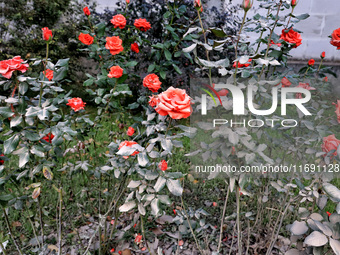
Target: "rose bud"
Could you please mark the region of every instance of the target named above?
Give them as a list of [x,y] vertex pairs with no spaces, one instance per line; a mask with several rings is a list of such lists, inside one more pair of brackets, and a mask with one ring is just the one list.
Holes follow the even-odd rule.
[[322,52],[321,54],[321,58],[324,59],[325,57],[325,52]]
[[297,4],[297,0],[292,0],[291,2],[291,6],[294,8]]
[[250,10],[253,4],[251,1],[252,0],[243,0],[242,7],[245,11],[246,12]]

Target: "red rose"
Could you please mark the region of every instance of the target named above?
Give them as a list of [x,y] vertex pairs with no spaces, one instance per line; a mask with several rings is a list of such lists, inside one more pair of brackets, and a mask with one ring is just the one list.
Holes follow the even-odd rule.
[[128,136],[132,136],[135,132],[134,128],[130,127],[129,126],[127,133]]
[[0,61],[0,74],[4,77],[8,79],[10,79],[11,78],[14,71],[20,71],[21,73],[25,73],[28,69],[29,65],[26,63],[23,64],[24,60],[19,56],[17,56],[13,58],[12,59]]
[[146,31],[150,29],[151,29],[151,25],[150,24],[146,19],[140,18],[138,20],[137,18],[134,22],[134,26],[138,29],[145,32]]
[[203,12],[203,7],[201,1],[202,0],[195,0],[194,2],[194,6],[198,11]]
[[83,8],[83,11],[86,16],[89,16],[91,14],[89,8],[87,6]]
[[113,247],[110,251],[110,253],[114,253],[115,251],[115,249]]
[[291,6],[294,7],[297,5],[297,0],[292,0],[291,2]]
[[[340,144],[340,140],[336,139],[335,135],[334,134],[323,138],[322,151],[328,153],[333,150],[336,150]],[[337,153],[336,151],[332,154],[335,156],[337,155]]]
[[226,95],[230,92],[226,89],[222,89],[216,93],[220,96],[228,96]]
[[309,67],[310,66],[313,66],[315,64],[315,60],[314,59],[310,59],[308,62]]
[[43,71],[43,73],[48,80],[51,81],[53,78],[53,72],[54,74],[53,70],[48,69],[45,71]]
[[133,43],[132,45],[131,43],[131,50],[136,53],[139,53],[139,48],[137,43]]
[[[136,144],[137,144],[136,142],[132,141],[124,141],[122,142],[121,142],[118,149],[119,149],[119,150],[125,146],[131,147]],[[139,153],[139,151],[137,150],[133,152],[130,156],[134,156],[135,155]],[[127,159],[129,156],[123,156],[123,158]]]
[[42,138],[44,140],[49,143],[52,143],[53,138],[55,137],[52,133],[48,133],[47,135]]
[[336,110],[335,112],[337,116],[338,123],[340,123],[340,100],[337,100],[337,103],[333,103],[334,106],[335,104]]
[[84,107],[86,103],[83,102],[81,98],[71,98],[73,99],[69,99],[67,104],[65,105],[68,105],[76,112],[82,109],[84,109]]
[[168,165],[166,161],[164,160],[163,160],[158,164],[158,168],[162,171],[166,171],[168,167]]
[[126,3],[129,4],[130,2],[130,0],[126,0]]
[[325,58],[325,52],[322,52],[320,57],[323,59]]
[[282,87],[290,87],[292,83],[285,77],[284,78],[283,77],[281,81]]
[[328,217],[331,216],[331,213],[327,211],[326,214],[327,212]]
[[153,92],[157,92],[161,87],[161,84],[163,84],[159,81],[159,77],[155,74],[148,74],[143,80],[143,86],[148,88],[149,90]]
[[106,49],[110,50],[110,52],[113,56],[114,55],[118,54],[124,50],[124,49],[122,45],[122,40],[118,37],[120,36],[114,36],[112,37],[107,37],[106,40],[106,46],[105,44]]
[[186,118],[190,116],[192,111],[191,104],[191,100],[184,89],[180,89],[171,87],[164,92],[158,95],[158,100],[159,100],[155,109],[160,115],[164,116],[168,115],[173,119],[179,119]]
[[298,32],[294,31],[292,28],[287,32],[286,33],[284,28],[282,31],[282,33],[280,39],[285,41],[291,44],[294,44],[293,48],[296,48],[302,44],[302,40],[301,36]]
[[136,235],[135,239],[135,243],[138,244],[142,243],[142,235],[138,234],[139,235]]
[[94,41],[94,37],[90,36],[92,35],[81,33],[78,38],[80,41],[86,45],[91,45],[93,42]]
[[43,29],[42,27],[43,35],[43,39],[46,41],[50,41],[48,40],[52,39],[52,32],[48,27],[44,27]]
[[[301,88],[309,90],[315,90],[315,88],[310,86],[310,84],[308,83],[302,83],[300,82],[298,86],[297,87],[297,88]],[[297,98],[301,99],[302,98],[302,94],[301,93],[297,93],[296,95],[296,99]]]
[[238,61],[234,62],[233,67],[236,68],[236,63],[238,63],[238,68],[241,68],[250,66],[250,63],[251,63],[252,59],[249,59],[248,62],[250,62],[249,64],[248,63],[246,64],[240,64]]
[[123,29],[125,27],[126,23],[126,19],[122,14],[118,14],[118,15],[113,16],[111,20],[110,20],[111,22],[114,26],[114,28],[120,27],[118,28]]
[[271,42],[269,45],[270,46],[275,45],[279,47],[283,46],[282,45],[281,43],[274,43],[274,42],[272,39]]
[[337,47],[337,50],[340,50],[340,28],[339,28],[335,30],[334,30],[331,36],[331,40],[330,42],[333,46]]
[[150,96],[150,98],[149,102],[148,102],[151,107],[153,107],[157,106],[158,102],[159,104],[159,100],[156,96],[152,95],[154,96]]
[[119,66],[112,66],[110,69],[110,71],[108,75],[109,78],[120,78],[123,74],[123,69]]
[[326,82],[328,82],[328,77],[326,77],[328,76],[324,77],[323,81]]
[[[3,165],[5,161],[1,159],[0,160],[0,165]],[[6,155],[2,154],[0,156],[3,157]]]

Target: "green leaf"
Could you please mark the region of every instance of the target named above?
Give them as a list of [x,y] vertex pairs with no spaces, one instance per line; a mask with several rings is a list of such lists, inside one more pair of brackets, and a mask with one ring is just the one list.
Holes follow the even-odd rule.
[[94,79],[90,79],[86,80],[83,84],[85,86],[90,86],[94,83]]
[[172,64],[172,65],[177,73],[180,74],[182,74],[182,72],[179,67],[175,64]]
[[23,147],[18,150],[14,152],[13,151],[13,155],[18,155],[19,157],[19,168],[20,168],[24,167],[29,160],[29,154],[30,156],[28,148],[24,147]]
[[177,196],[181,196],[183,192],[183,188],[182,188],[180,183],[179,180],[168,179],[166,182],[166,184],[169,190],[173,195]]
[[310,17],[311,16],[307,13],[304,14],[296,16],[295,17],[300,20],[304,20]]
[[67,74],[68,68],[66,67],[60,67],[62,68],[58,69],[58,71],[56,71],[53,77],[53,81],[59,81],[65,78]]
[[19,143],[19,137],[18,135],[14,135],[11,138],[7,139],[4,143],[4,154],[8,154],[15,150]]
[[215,36],[223,38],[227,36],[227,35],[222,29],[214,28],[212,29],[210,29],[213,33]]
[[57,67],[63,67],[67,65],[68,65],[69,59],[69,58],[65,59],[62,59],[58,60],[58,62],[56,64]]
[[164,52],[166,59],[170,61],[172,58],[172,54],[170,53],[171,52],[166,49],[164,51]]
[[12,116],[14,114],[9,107],[0,107],[0,114],[3,118],[7,118]]
[[160,75],[162,79],[165,79],[166,78],[166,74],[165,71],[160,71]]
[[164,44],[158,43],[156,45],[152,45],[152,47],[160,49],[163,49],[164,48]]
[[148,73],[154,72],[153,71],[155,68],[156,67],[155,64],[151,64],[148,68]]
[[126,66],[129,67],[133,67],[137,65],[139,63],[136,61],[131,61],[127,63]]

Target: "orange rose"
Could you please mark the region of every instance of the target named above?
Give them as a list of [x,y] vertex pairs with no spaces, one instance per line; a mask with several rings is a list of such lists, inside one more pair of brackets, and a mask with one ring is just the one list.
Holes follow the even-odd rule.
[[140,18],[141,19],[136,19],[134,22],[134,26],[138,29],[145,32],[146,31],[150,29],[151,29],[151,25],[150,24],[146,19]]
[[148,97],[150,98],[149,102],[148,102],[151,107],[153,107],[158,106],[156,105],[160,102],[159,101],[158,97],[157,97],[153,95],[153,96]]
[[43,29],[42,27],[43,35],[43,39],[46,41],[50,41],[48,40],[52,39],[52,32],[48,27],[44,27]]
[[80,111],[78,110],[84,109],[86,103],[83,102],[81,98],[71,98],[73,99],[69,99],[67,104],[66,105],[70,106],[75,112]]
[[[310,86],[310,84],[308,83],[302,83],[300,82],[298,86],[297,87],[297,88],[301,88],[309,90],[315,90],[315,88]],[[297,98],[301,99],[302,98],[302,94],[301,93],[297,93],[296,95],[296,99]]]
[[336,110],[335,112],[337,116],[338,123],[340,123],[340,100],[337,100],[337,103],[333,103],[334,106],[335,104]]
[[135,129],[133,127],[129,127],[127,131],[127,135],[130,136],[131,136],[135,133]]
[[94,41],[94,37],[90,36],[92,35],[81,33],[78,38],[80,41],[86,45],[91,45],[93,42]]
[[54,74],[53,70],[48,69],[45,71],[43,71],[43,73],[48,80],[51,81],[53,78],[53,72]]
[[133,43],[132,45],[131,43],[131,50],[136,53],[139,53],[139,48],[137,43]]
[[8,79],[10,79],[11,78],[14,71],[20,71],[21,73],[25,73],[28,69],[29,65],[25,63],[26,64],[23,64],[21,63],[25,61],[19,56],[17,56],[13,58],[12,59],[0,61],[0,74],[4,77]]
[[110,71],[108,75],[109,78],[120,78],[123,74],[123,69],[119,66],[112,66],[110,69]]
[[337,47],[337,50],[340,50],[340,28],[339,28],[335,30],[334,30],[331,36],[331,40],[330,42],[333,46]]
[[114,28],[120,27],[118,28],[123,29],[125,27],[126,23],[126,19],[122,14],[118,14],[118,15],[113,16],[111,20],[110,20],[111,22],[114,26]]
[[118,54],[124,50],[124,49],[122,45],[122,40],[118,37],[120,36],[114,36],[112,37],[107,37],[106,40],[106,46],[105,44],[106,49],[110,50],[110,52],[113,56],[114,55]]
[[[335,135],[334,134],[323,138],[322,151],[328,153],[333,150],[336,150],[340,144],[340,140],[336,139]],[[337,155],[337,153],[336,151],[332,154],[335,156]]]
[[143,86],[148,88],[149,90],[153,92],[157,92],[161,87],[161,84],[163,84],[159,81],[159,77],[155,74],[148,74],[143,80]]
[[[137,144],[136,142],[132,141],[124,141],[120,143],[118,150],[119,150],[125,146],[130,147],[131,147],[136,144]],[[139,151],[137,150],[133,152],[130,156],[133,156],[139,153]],[[130,157],[128,156],[124,156],[122,157],[126,159]]]
[[160,162],[159,161],[158,168],[162,171],[166,171],[168,167],[168,165],[167,161],[163,160]]
[[157,100],[159,100],[155,109],[160,115],[164,116],[168,115],[173,119],[179,119],[186,118],[190,116],[192,111],[191,104],[191,100],[184,89],[180,89],[171,87],[164,92],[158,95]]
[[294,31],[292,28],[287,32],[286,33],[284,28],[282,31],[282,33],[280,39],[285,41],[291,44],[294,44],[293,48],[296,48],[302,44],[302,40],[301,36],[298,32]]

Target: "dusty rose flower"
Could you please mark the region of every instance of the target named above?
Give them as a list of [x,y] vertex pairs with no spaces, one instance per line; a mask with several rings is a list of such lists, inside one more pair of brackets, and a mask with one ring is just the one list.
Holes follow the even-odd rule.
[[43,35],[43,39],[46,41],[50,41],[48,40],[52,39],[52,32],[48,27],[44,27],[43,29],[42,27]]
[[145,32],[150,29],[151,29],[151,25],[150,24],[146,19],[141,18],[134,20],[134,26],[138,29],[144,32]]
[[340,50],[340,28],[339,28],[335,30],[334,30],[331,36],[331,40],[330,42],[333,46],[337,47],[337,50]]
[[336,111],[335,112],[337,116],[337,120],[339,124],[340,122],[340,100],[337,100],[337,103],[333,103],[334,106],[335,104]]
[[130,136],[131,136],[135,133],[135,129],[133,127],[129,127],[127,131],[127,135]]
[[[311,87],[309,83],[301,83],[301,81],[297,87],[299,88],[303,88],[309,90],[315,90],[315,88],[313,87]],[[302,94],[301,93],[297,93],[296,95],[296,99],[297,98],[301,99],[302,98]]]
[[114,26],[114,28],[118,28],[123,29],[125,27],[126,23],[126,19],[122,14],[118,14],[114,16],[113,16],[111,20],[110,21]]
[[336,139],[336,138],[334,134],[323,138],[322,151],[329,153],[330,151],[335,150],[335,152],[333,154],[335,157],[337,154],[336,150],[340,144],[340,140]]
[[163,84],[159,81],[159,77],[155,74],[148,74],[143,80],[143,86],[148,88],[149,90],[153,92],[157,92],[161,87],[161,84]]
[[23,64],[24,60],[19,56],[17,56],[13,58],[12,59],[0,61],[0,74],[4,77],[8,79],[10,79],[11,78],[14,71],[20,71],[21,73],[25,73],[28,69],[29,65],[26,63]]
[[106,40],[106,46],[105,44],[106,49],[110,50],[110,52],[113,56],[114,55],[118,54],[124,50],[124,49],[122,45],[122,40],[118,37],[120,36],[114,36],[112,37],[107,37]]
[[48,80],[51,81],[53,78],[53,74],[54,74],[53,70],[48,69],[45,71],[43,71],[43,73]]
[[86,103],[83,102],[81,98],[71,98],[73,99],[69,99],[67,104],[65,105],[68,105],[76,112],[82,109],[84,109]]
[[112,66],[110,69],[110,71],[108,75],[109,78],[120,78],[123,74],[123,69],[119,66]]
[[191,100],[184,89],[180,89],[171,87],[164,92],[158,95],[158,99],[159,101],[155,109],[160,115],[164,116],[168,115],[173,119],[179,119],[186,118],[190,116],[192,111],[191,104]]
[[167,161],[163,160],[160,162],[159,161],[158,168],[162,171],[166,171],[168,167]]
[[[137,144],[136,142],[132,141],[124,141],[122,142],[121,142],[118,149],[119,149],[119,150],[125,146],[131,147],[136,144]],[[133,156],[139,153],[139,151],[137,150],[133,152],[130,156]],[[128,156],[124,156],[122,157],[126,159],[130,157]]]
[[282,33],[280,39],[285,41],[289,43],[294,45],[293,48],[296,48],[302,44],[302,40],[301,36],[298,32],[294,31],[292,28],[287,32],[286,33],[284,28],[282,31]]

